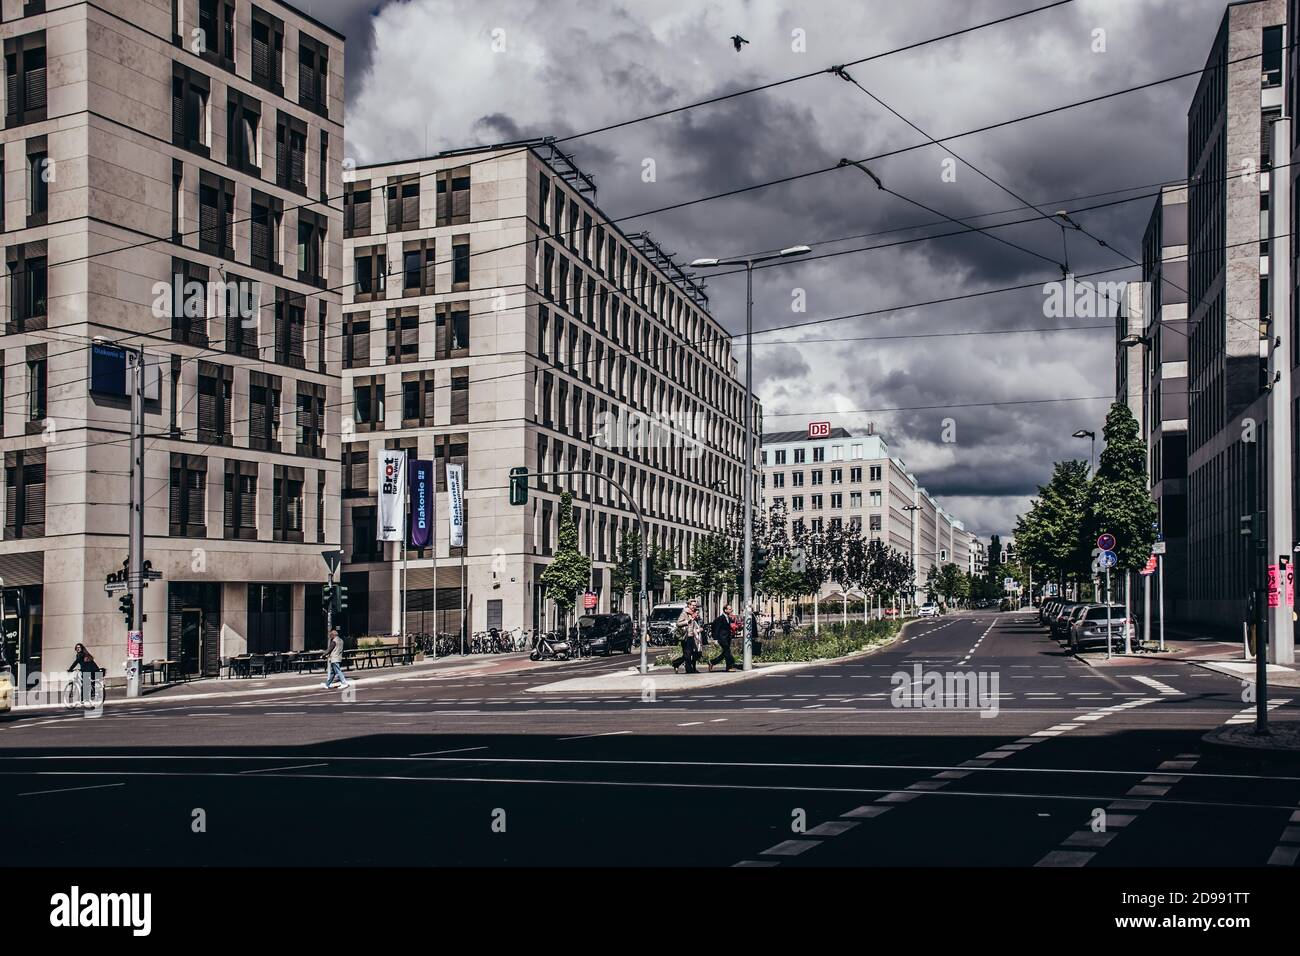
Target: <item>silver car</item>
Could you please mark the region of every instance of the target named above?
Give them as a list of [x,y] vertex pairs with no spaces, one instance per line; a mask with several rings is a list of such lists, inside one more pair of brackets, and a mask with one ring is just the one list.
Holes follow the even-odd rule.
[[1084,606],[1071,622],[1069,633],[1069,647],[1076,652],[1088,646],[1105,646],[1108,641],[1108,627],[1109,629],[1109,642],[1122,644],[1125,640],[1126,630],[1132,626],[1132,622],[1126,619],[1124,607],[1119,605],[1097,605]]

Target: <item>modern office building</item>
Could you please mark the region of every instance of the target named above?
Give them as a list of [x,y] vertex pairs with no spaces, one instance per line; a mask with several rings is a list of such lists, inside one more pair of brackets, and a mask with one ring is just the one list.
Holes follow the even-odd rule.
[[[704,289],[646,234],[627,235],[600,212],[592,179],[544,139],[359,167],[346,185],[345,228],[343,530],[350,634],[458,632],[464,620],[468,629],[552,627],[557,619],[539,578],[557,549],[560,494],[571,490],[580,548],[595,558],[590,585],[599,611],[628,606],[612,582],[622,542],[638,526],[629,495],[648,523],[650,541],[684,569],[696,541],[712,531],[724,531],[742,493],[743,395],[728,334],[710,314]],[[438,515],[434,540],[421,550],[377,540],[377,456],[386,449],[434,463]],[[465,467],[465,546],[449,544],[446,466]],[[506,487],[513,466],[544,472],[586,470],[596,477],[535,477],[527,506],[510,506]]]
[[1239,517],[1255,510],[1265,489],[1267,425],[1263,392],[1268,309],[1267,228],[1270,157],[1269,126],[1283,108],[1283,57],[1286,0],[1255,0],[1228,5],[1188,112],[1187,257],[1187,395],[1187,595],[1183,615],[1204,625],[1239,633],[1251,580],[1251,553],[1239,530]]
[[1157,505],[1159,529],[1165,550],[1162,575],[1165,611],[1172,619],[1183,616],[1187,590],[1187,525],[1188,331],[1188,224],[1187,189],[1185,185],[1165,186],[1155,204],[1143,238],[1143,287],[1147,310],[1140,333],[1141,347],[1119,350],[1141,358],[1143,386],[1139,420],[1148,451],[1148,471],[1152,496]]
[[[789,431],[764,434],[761,455],[764,507],[782,506],[793,529],[806,521],[811,528],[840,524],[860,529],[864,534],[912,557],[916,571],[916,599],[924,598],[924,584],[930,568],[952,562],[965,569],[969,565],[970,539],[961,522],[955,519],[920,485],[901,459],[890,455],[886,441],[877,434],[856,435],[843,427],[834,427],[826,437],[810,438],[807,431]],[[836,584],[826,583],[824,593],[836,590]]]
[[9,657],[30,668],[66,669],[75,642],[85,642],[113,680],[123,677],[127,623],[104,581],[127,557],[129,412],[122,346],[143,347],[146,354],[144,556],[162,576],[145,590],[144,657],[172,659],[181,674],[214,674],[223,655],[294,648],[324,637],[318,600],[308,588],[323,577],[322,549],[338,543],[338,337],[342,235],[343,38],[284,2],[237,0],[3,0],[5,122],[0,137],[4,252],[9,282],[0,287],[5,493],[0,559]]

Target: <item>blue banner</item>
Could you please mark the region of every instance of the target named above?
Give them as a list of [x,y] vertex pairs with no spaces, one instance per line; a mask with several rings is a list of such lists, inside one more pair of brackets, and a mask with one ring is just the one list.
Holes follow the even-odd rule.
[[410,509],[408,541],[411,547],[422,549],[428,546],[431,540],[433,496],[433,465],[432,461],[411,459],[408,463],[408,481]]

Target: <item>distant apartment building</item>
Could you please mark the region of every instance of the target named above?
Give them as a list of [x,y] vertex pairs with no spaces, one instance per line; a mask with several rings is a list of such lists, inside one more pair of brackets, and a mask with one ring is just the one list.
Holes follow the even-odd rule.
[[[346,627],[350,635],[555,627],[556,612],[540,579],[557,548],[560,496],[571,491],[580,549],[595,561],[589,585],[600,611],[629,607],[613,579],[623,540],[638,527],[629,494],[648,522],[650,542],[681,570],[701,536],[726,529],[742,494],[743,396],[729,335],[709,313],[707,296],[647,234],[627,235],[600,212],[592,179],[546,141],[536,140],[359,167],[346,185],[342,357],[344,384],[343,509],[344,583],[350,589]],[[437,510],[434,541],[419,549],[378,540],[376,455],[388,448],[434,464]],[[465,467],[465,546],[452,547],[448,533],[447,465]],[[508,476],[514,466],[541,473],[581,470],[605,477],[534,477],[527,506],[509,505]]]
[[[837,525],[859,529],[867,539],[877,539],[912,558],[916,569],[916,599],[924,599],[926,578],[930,568],[953,562],[963,569],[969,565],[970,539],[961,522],[948,513],[910,474],[901,459],[891,456],[884,438],[875,434],[858,435],[838,426],[823,438],[809,438],[806,430],[764,433],[761,455],[764,507],[783,506],[792,532],[800,527],[819,528]],[[831,582],[823,588],[825,594],[837,589]]]
[[972,577],[984,577],[987,572],[987,545],[973,533],[967,531],[967,554],[968,558],[966,568],[967,574]]
[[3,143],[3,243],[9,281],[2,286],[4,509],[0,554],[8,656],[29,667],[67,668],[75,642],[85,642],[114,680],[123,676],[127,623],[103,584],[127,559],[129,410],[121,345],[146,351],[145,557],[162,576],[144,591],[144,657],[172,659],[177,674],[214,674],[223,655],[293,649],[324,638],[318,599],[308,588],[324,576],[320,550],[338,543],[338,329],[341,237],[343,37],[277,0],[108,0],[80,2],[2,0],[6,80]]
[[[1267,424],[1263,388],[1268,311],[1268,209],[1271,160],[1270,125],[1283,109],[1283,56],[1287,0],[1256,0],[1228,5],[1188,112],[1187,250],[1187,395],[1187,599],[1183,616],[1228,631],[1245,619],[1253,556],[1239,531],[1239,516],[1252,512],[1265,498]],[[1165,346],[1174,328],[1162,326]]]
[[1159,531],[1165,547],[1162,576],[1166,614],[1180,618],[1187,595],[1187,525],[1188,331],[1188,213],[1186,185],[1164,186],[1150,216],[1143,240],[1143,278],[1148,311],[1140,333],[1141,347],[1126,350],[1141,357],[1142,395],[1139,420],[1148,451],[1148,471],[1152,496],[1157,505]]

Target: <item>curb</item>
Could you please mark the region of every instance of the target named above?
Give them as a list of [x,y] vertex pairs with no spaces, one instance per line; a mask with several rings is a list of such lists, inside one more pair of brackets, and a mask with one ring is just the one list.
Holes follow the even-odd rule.
[[1209,746],[1238,753],[1255,753],[1273,756],[1283,756],[1292,760],[1300,761],[1300,726],[1290,721],[1281,733],[1275,731],[1267,736],[1256,736],[1251,725],[1242,725],[1217,728],[1204,734],[1200,740]]
[[[737,683],[775,673],[785,673],[810,667],[817,666],[869,656],[892,646],[900,641],[907,627],[923,619],[915,618],[903,623],[890,640],[875,646],[833,658],[820,658],[807,661],[785,662],[757,666],[749,672],[739,671],[740,676],[726,680],[708,682],[702,681],[691,681],[692,686],[706,687]],[[584,680],[589,678],[570,678],[565,680],[527,688],[525,693],[585,693],[597,691],[641,693],[641,686],[605,688],[561,688],[557,686],[571,680]],[[631,672],[615,673],[606,676],[637,678],[652,678],[656,672],[654,668],[643,676],[635,667]],[[664,690],[687,689],[673,687]],[[702,676],[711,676],[706,672]]]

